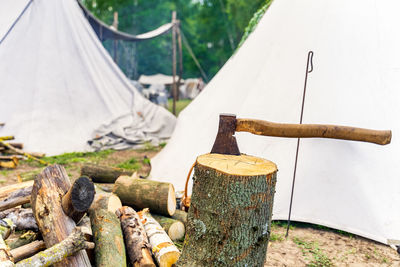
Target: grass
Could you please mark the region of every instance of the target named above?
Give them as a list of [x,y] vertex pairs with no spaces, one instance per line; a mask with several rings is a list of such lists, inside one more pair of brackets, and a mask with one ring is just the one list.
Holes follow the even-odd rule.
[[141,164],[138,162],[136,158],[132,158],[128,160],[116,165],[116,167],[121,168],[128,170],[139,170],[141,168]]
[[311,254],[313,258],[314,259],[310,259],[310,262],[306,265],[309,267],[329,267],[333,266],[332,260],[325,254],[323,250],[319,248],[319,243],[315,241],[311,241],[313,242],[303,240],[297,237],[293,237],[293,242],[301,248],[304,256]]
[[[65,153],[60,155],[48,157],[44,157],[41,159],[51,164],[56,164],[65,165],[70,163],[85,162],[93,162],[95,163],[113,153],[115,151],[111,150],[102,150],[104,151],[92,152],[79,152]],[[40,164],[32,160],[28,160],[27,162],[32,165],[34,166],[38,166]]]
[[[193,100],[188,99],[183,99],[176,102],[176,116],[180,115],[178,114]],[[173,101],[172,99],[168,99],[168,109],[172,114]]]
[[269,239],[269,241],[273,242],[277,241],[280,242],[284,241],[285,238],[283,234],[275,233],[271,233]]

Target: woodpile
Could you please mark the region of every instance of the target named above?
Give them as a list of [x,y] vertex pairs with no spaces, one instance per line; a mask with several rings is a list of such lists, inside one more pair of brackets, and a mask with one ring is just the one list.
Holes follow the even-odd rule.
[[[83,176],[71,182],[63,166],[55,164],[44,169],[34,180],[0,188],[0,266],[72,266],[76,267],[93,266],[159,266],[164,267],[175,266],[180,256],[180,252],[173,242],[184,238],[187,214],[176,209],[175,191],[172,184],[142,179],[137,174],[118,169],[95,166],[83,166],[82,172],[90,176]],[[15,228],[26,233],[16,238],[8,237]],[[102,191],[105,182],[112,192]],[[21,204],[30,203],[31,208],[22,208]],[[100,187],[96,182],[103,183]]]

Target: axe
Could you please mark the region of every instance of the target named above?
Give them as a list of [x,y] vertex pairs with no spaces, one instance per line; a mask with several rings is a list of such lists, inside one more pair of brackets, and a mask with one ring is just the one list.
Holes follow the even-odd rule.
[[390,130],[374,130],[344,126],[315,124],[291,124],[277,123],[260,120],[250,119],[237,119],[235,114],[220,114],[219,127],[218,131],[211,153],[225,154],[230,155],[241,155],[234,134],[237,132],[248,132],[259,135],[280,137],[297,138],[326,138],[347,140],[367,142],[383,145],[390,144],[392,134]]

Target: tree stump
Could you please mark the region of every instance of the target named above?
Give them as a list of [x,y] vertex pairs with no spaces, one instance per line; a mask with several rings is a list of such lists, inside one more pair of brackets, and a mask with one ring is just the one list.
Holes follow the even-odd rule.
[[[32,208],[38,227],[41,232],[47,248],[49,248],[59,243],[68,237],[72,232],[76,225],[74,221],[64,213],[62,206],[62,198],[71,186],[68,175],[62,166],[56,164],[46,168],[44,171],[37,175],[33,186],[31,200]],[[69,257],[58,263],[54,264],[55,267],[83,267],[85,266],[90,267],[91,265],[85,251],[81,250],[74,255]]]
[[270,226],[275,189],[277,168],[275,164],[267,160],[245,155],[238,156],[215,154],[205,154],[197,158],[193,180],[193,190],[188,217],[186,236],[182,253],[177,266],[263,266],[266,257],[266,253],[270,231]]

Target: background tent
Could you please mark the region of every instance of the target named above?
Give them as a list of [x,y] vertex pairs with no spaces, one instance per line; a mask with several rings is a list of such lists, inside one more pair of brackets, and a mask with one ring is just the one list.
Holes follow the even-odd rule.
[[106,143],[97,142],[98,147],[111,147],[122,142],[127,145],[167,138],[171,135],[175,124],[175,117],[163,108],[155,105],[142,97],[111,59],[99,41],[76,0],[36,0],[32,1],[20,0],[5,0],[0,3],[1,26],[0,31],[0,64],[0,122],[5,122],[6,126],[0,129],[0,135],[15,135],[18,141],[23,142],[27,151],[35,151],[56,154],[64,152],[86,150],[87,141],[92,138],[107,135]]
[[[309,75],[303,123],[328,123],[380,129],[393,129],[392,144],[383,147],[372,144],[337,140],[307,139],[301,140],[292,216],[293,220],[315,223],[343,230],[385,243],[397,243],[393,240],[400,240],[400,210],[398,206],[400,199],[400,125],[398,117],[400,113],[400,36],[396,25],[400,25],[398,13],[400,2],[396,0],[344,0],[332,1],[310,0],[275,0],[255,30],[237,52],[225,65],[200,95],[180,114],[174,134],[166,147],[153,161],[152,178],[173,182],[177,190],[183,190],[186,176],[197,156],[210,151],[217,131],[219,113],[236,113],[238,117],[262,119],[278,122],[299,123],[307,55],[309,49],[314,51],[314,71]],[[297,139],[292,139],[256,136],[246,133],[236,133],[241,152],[265,158],[276,162],[279,169],[273,215],[273,219],[287,219]]]

